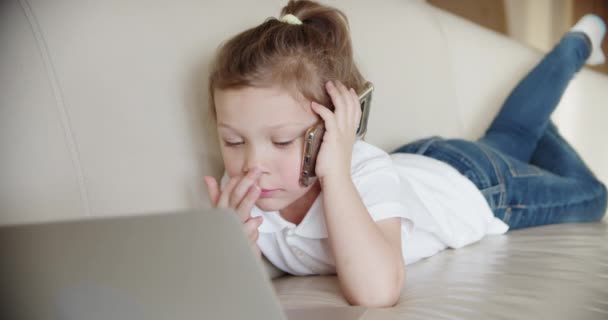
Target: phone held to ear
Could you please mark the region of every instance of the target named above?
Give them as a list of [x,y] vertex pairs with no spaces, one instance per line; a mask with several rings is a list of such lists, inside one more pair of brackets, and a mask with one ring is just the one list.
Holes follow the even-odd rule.
[[[323,121],[321,121],[307,130],[305,134],[302,168],[300,176],[300,184],[305,187],[311,185],[316,177],[315,172],[316,159],[319,151],[325,130]],[[362,113],[358,129],[357,129],[356,137],[363,140],[366,133],[371,103],[372,92],[374,89],[372,82],[367,82],[364,90],[358,95]]]

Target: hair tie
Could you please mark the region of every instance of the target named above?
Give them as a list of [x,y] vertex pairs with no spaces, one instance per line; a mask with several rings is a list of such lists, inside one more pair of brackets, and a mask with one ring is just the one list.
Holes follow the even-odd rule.
[[287,14],[283,16],[279,19],[282,22],[293,25],[301,25],[302,23],[303,22],[298,18],[292,14]]

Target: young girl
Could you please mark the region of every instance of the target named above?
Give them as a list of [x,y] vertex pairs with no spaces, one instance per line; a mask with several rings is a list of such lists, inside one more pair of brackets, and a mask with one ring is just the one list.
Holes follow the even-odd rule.
[[[347,18],[341,11],[310,1],[290,1],[282,10],[280,19],[269,19],[258,26],[240,33],[223,44],[217,54],[210,77],[210,109],[216,122],[226,172],[219,186],[214,177],[205,177],[212,206],[235,209],[257,257],[264,254],[275,266],[293,275],[337,274],[343,294],[350,304],[373,306],[391,306],[397,302],[404,284],[404,265],[432,255],[448,247],[458,248],[479,240],[487,234],[499,234],[511,229],[555,223],[599,221],[606,211],[606,190],[557,130],[550,117],[569,81],[584,63],[604,63],[600,46],[606,27],[599,17],[588,15],[578,22],[513,91],[484,136],[476,142],[432,137],[408,144],[389,154],[355,137],[361,114],[357,96],[366,82],[353,61]],[[299,184],[305,131],[322,120],[326,129],[317,159],[315,184],[305,187]]]

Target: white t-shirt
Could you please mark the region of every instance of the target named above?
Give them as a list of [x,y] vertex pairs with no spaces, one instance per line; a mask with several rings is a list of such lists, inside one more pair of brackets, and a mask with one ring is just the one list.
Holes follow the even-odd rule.
[[[433,255],[447,247],[458,248],[477,241],[487,234],[499,234],[508,231],[508,226],[494,216],[485,199],[473,183],[448,164],[425,156],[412,154],[388,154],[384,151],[359,139],[354,143],[351,167],[352,179],[373,221],[394,217],[401,217],[403,261],[408,264]],[[296,225],[282,218],[278,212],[265,212],[254,206],[252,216],[264,216],[264,220],[258,229],[260,233],[257,243],[263,253],[277,268],[294,275],[336,274],[335,261],[329,245],[322,203],[324,196],[321,192],[301,222]],[[226,173],[221,181],[223,187],[228,181]]]

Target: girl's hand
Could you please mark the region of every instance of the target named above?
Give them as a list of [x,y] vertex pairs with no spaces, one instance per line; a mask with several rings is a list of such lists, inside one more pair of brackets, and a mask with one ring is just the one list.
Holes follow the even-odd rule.
[[242,223],[243,230],[249,241],[252,250],[257,257],[261,257],[261,253],[259,248],[256,243],[259,236],[258,227],[263,223],[263,217],[259,216],[254,218],[251,217],[251,211],[255,203],[260,196],[261,190],[256,183],[261,174],[261,170],[256,169],[243,176],[232,177],[222,192],[216,179],[210,176],[205,176],[204,179],[208,189],[208,193],[211,203],[214,208],[229,208],[235,210]]
[[347,89],[341,82],[337,81],[334,83],[329,80],[326,84],[326,88],[335,108],[334,112],[327,108],[313,101],[311,105],[314,112],[318,114],[324,121],[326,131],[324,135],[317,159],[315,173],[320,180],[324,179],[329,175],[340,175],[350,177],[352,151],[354,143],[356,139],[356,131],[360,122],[361,112],[358,96],[353,88]]

